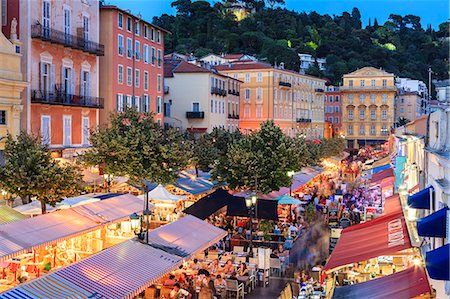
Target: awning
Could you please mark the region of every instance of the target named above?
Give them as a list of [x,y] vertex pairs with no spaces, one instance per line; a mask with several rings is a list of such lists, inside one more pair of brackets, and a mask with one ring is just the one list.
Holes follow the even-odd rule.
[[340,238],[334,250],[330,256],[325,266],[325,270],[330,270],[335,268],[357,262],[365,261],[379,256],[392,254],[412,247],[405,220],[402,211],[395,213],[391,213],[361,224],[351,226],[343,230]]
[[0,295],[0,299],[72,299],[105,298],[112,299],[133,298],[148,287],[162,278],[165,274],[179,266],[182,261],[181,257],[172,255],[134,240],[128,240],[69,266],[62,268],[42,277],[21,285]]
[[396,156],[395,159],[395,169],[396,185],[397,187],[401,185],[402,184],[404,180],[404,176],[403,171],[405,167],[406,160],[406,156]]
[[385,215],[393,213],[401,213],[402,211],[402,207],[400,197],[398,194],[394,194],[394,195],[387,198],[386,199],[384,205],[384,209],[383,214]]
[[141,212],[143,207],[143,201],[135,196],[129,194],[125,194],[104,200],[64,210],[58,211],[48,214],[11,223],[0,225],[0,261],[28,251],[71,238],[96,230],[105,225],[128,219],[131,214]]
[[[160,184],[158,186],[149,192],[148,191],[148,196],[149,200],[163,201],[176,202],[186,198],[186,196],[181,196],[175,195],[166,190],[165,187]],[[144,195],[141,195],[140,198],[144,198]]]
[[391,161],[390,156],[386,156],[386,157],[380,159],[374,162],[372,165],[374,169],[377,168],[384,166],[389,165]]
[[215,186],[214,182],[210,181],[211,177],[210,173],[200,173],[200,177],[195,177],[195,170],[186,170],[179,173],[179,177],[174,185],[176,187],[190,194],[195,195],[201,194],[212,190]]
[[[41,206],[41,202],[37,200],[34,200],[27,204],[18,206],[14,208],[14,210],[22,214],[31,216],[36,215],[40,215],[42,212]],[[48,204],[46,204],[46,209],[47,213],[55,212],[59,204],[57,203],[55,207],[53,207]]]
[[389,298],[402,299],[408,299],[417,297],[417,296],[431,292],[431,290],[425,270],[421,267],[412,267],[402,271],[376,279],[352,285],[340,287],[335,287],[332,299],[359,299],[363,298],[378,299],[385,299]]
[[375,167],[373,168],[372,171],[373,174],[389,168],[391,167],[390,164],[386,164],[381,166]]
[[283,195],[275,199],[279,205],[297,205],[301,204],[301,201],[299,199],[295,198],[292,197],[287,195]]
[[[278,202],[274,200],[268,199],[258,199],[257,201],[256,214],[256,218],[261,219],[271,220],[278,221]],[[245,198],[241,197],[237,197],[231,201],[227,205],[227,216],[232,216],[249,217],[248,213],[248,209],[245,203]]]
[[431,251],[427,252],[425,257],[426,265],[430,278],[437,280],[441,280],[450,281],[450,272],[449,268],[450,262],[449,257],[450,259],[450,243]]
[[59,203],[58,205],[58,209],[65,209],[82,205],[90,203],[99,201],[101,200],[100,198],[96,198],[95,195],[91,194],[92,195],[83,195],[75,197],[70,198],[66,198]]
[[0,225],[3,224],[9,223],[25,219],[29,218],[28,217],[14,210],[14,209],[7,206],[0,206]]
[[376,184],[380,183],[383,179],[385,179],[389,177],[393,177],[394,176],[392,168],[387,168],[387,169],[380,171],[374,174],[373,175],[370,181],[370,184]]
[[200,199],[183,211],[184,213],[192,215],[197,217],[203,220],[213,214],[220,209],[227,205],[229,200],[234,200],[236,197],[230,194],[225,190],[220,188],[212,193]]
[[216,243],[227,235],[227,232],[221,229],[207,223],[193,216],[189,215],[176,221],[149,232],[149,242],[156,246],[168,248],[174,252],[180,252],[187,257],[195,254],[203,250]]
[[431,197],[434,192],[434,187],[430,186],[412,195],[408,196],[408,198],[407,202],[409,207],[417,209],[430,209],[430,201]]
[[424,237],[433,237],[446,238],[446,222],[448,207],[445,207],[425,217],[418,220],[417,223],[417,227],[418,235]]

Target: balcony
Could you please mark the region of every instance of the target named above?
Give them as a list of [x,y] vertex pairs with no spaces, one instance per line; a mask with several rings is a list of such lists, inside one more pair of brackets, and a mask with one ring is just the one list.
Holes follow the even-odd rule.
[[324,89],[318,88],[316,88],[315,91],[317,93],[324,93]]
[[169,86],[164,86],[164,94],[168,94],[169,92]]
[[230,94],[238,96],[240,95],[240,92],[238,91],[229,89],[228,92],[228,94]]
[[224,89],[223,89],[216,87],[212,87],[211,90],[211,94],[215,94],[221,96],[225,96],[227,95],[227,91]]
[[228,114],[228,118],[231,119],[239,119],[239,115],[237,114]]
[[311,123],[311,119],[307,118],[297,118],[296,121],[298,123]]
[[291,83],[283,81],[279,81],[279,86],[284,87],[291,88],[292,84],[291,86]]
[[202,111],[189,111],[187,112],[186,113],[186,118],[189,119],[204,119],[204,112]]
[[31,99],[31,103],[33,103],[68,106],[79,107],[95,108],[104,109],[104,99],[97,97],[83,96],[71,94],[67,94],[62,92],[52,93],[46,93],[40,90],[32,90]]
[[31,25],[31,37],[40,39],[43,41],[49,41],[47,42],[58,44],[75,49],[99,56],[104,56],[104,45],[100,44],[90,41],[86,40],[82,37],[64,33],[64,32],[49,28],[43,27],[40,25]]
[[394,86],[341,86],[340,89],[342,91],[347,90],[345,91],[353,90],[357,91],[361,90],[364,91],[362,90],[386,91],[395,91],[398,89]]

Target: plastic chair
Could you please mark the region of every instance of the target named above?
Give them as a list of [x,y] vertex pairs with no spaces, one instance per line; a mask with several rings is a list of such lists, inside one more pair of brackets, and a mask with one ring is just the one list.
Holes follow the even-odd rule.
[[233,296],[233,298],[239,299],[240,298],[244,298],[244,287],[243,283],[239,283],[239,281],[238,280],[234,280],[226,279],[226,287],[227,297],[229,293],[237,294],[236,295],[236,297]]
[[270,258],[270,266],[271,274],[272,274],[276,271],[279,277],[280,276],[281,276],[282,269],[281,262],[279,259],[280,258]]
[[244,246],[234,246],[233,248],[233,252],[244,252]]

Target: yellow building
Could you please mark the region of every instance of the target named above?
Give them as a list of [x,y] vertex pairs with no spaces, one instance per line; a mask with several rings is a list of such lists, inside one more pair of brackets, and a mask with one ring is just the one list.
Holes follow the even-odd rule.
[[388,73],[384,70],[371,67],[365,67],[343,76],[343,85],[341,88],[343,101],[342,105],[343,113],[342,121],[343,125],[343,131],[347,141],[347,146],[351,148],[365,145],[382,143],[388,140],[390,130],[395,121],[395,107],[394,103],[397,91],[394,81],[394,74]]
[[309,139],[324,138],[324,96],[325,80],[306,75],[279,67],[274,67],[269,64],[257,62],[234,62],[236,63],[214,66],[218,71],[243,82],[240,87],[240,128],[243,133],[259,129],[261,123],[267,120],[273,120],[282,129],[285,134],[292,136],[299,134]]
[[[4,34],[0,31],[0,161],[2,158],[2,150],[4,149],[5,139],[8,134],[9,133],[15,136],[20,133],[20,114],[22,110],[21,99],[21,93],[27,85],[27,83],[23,81],[23,76],[21,70],[21,55],[16,52],[16,45],[7,39]],[[11,25],[11,36],[16,36],[16,30],[17,22],[14,18]]]

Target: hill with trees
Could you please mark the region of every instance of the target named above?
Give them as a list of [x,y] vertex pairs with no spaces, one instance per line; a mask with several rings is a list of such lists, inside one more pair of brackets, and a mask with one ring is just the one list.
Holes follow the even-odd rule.
[[[309,53],[315,57],[327,57],[327,71],[321,72],[317,66],[309,69],[309,74],[327,78],[334,84],[338,84],[344,74],[365,66],[380,67],[399,76],[428,81],[428,68],[432,67],[436,79],[447,79],[449,73],[448,62],[449,44],[448,40],[449,30],[449,22],[442,23],[437,31],[431,27],[423,28],[419,16],[409,15],[403,16],[391,14],[385,24],[379,24],[376,19],[363,29],[360,12],[356,7],[350,12],[344,12],[340,15],[321,15],[315,12],[308,13],[292,11],[285,8],[283,0],[224,0],[212,4],[207,1],[177,0],[171,4],[177,11],[176,15],[164,14],[153,19],[154,23],[167,29],[173,33],[166,37],[166,53],[175,52],[187,54],[192,53],[198,57],[211,53],[243,53],[255,55],[259,59],[273,64],[284,62],[286,68],[299,71],[299,62],[298,53]],[[249,16],[238,22],[230,7],[231,3],[240,2],[251,11]]]

